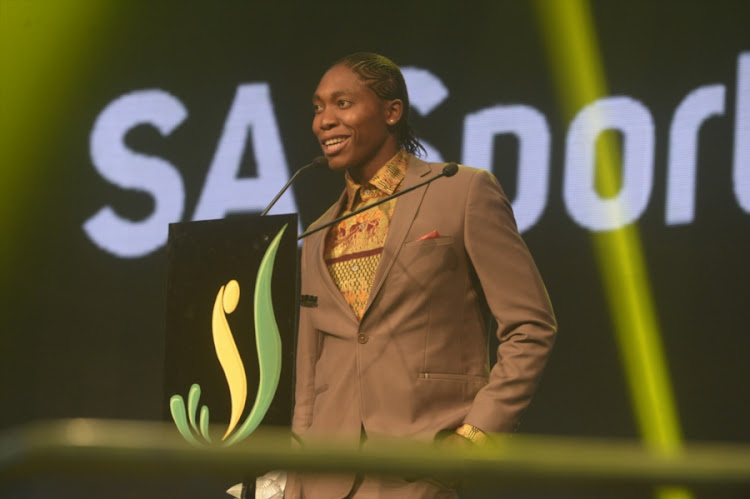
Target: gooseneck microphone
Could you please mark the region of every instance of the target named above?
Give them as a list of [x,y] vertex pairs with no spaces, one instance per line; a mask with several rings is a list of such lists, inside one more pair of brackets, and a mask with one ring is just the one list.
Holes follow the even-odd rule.
[[340,222],[390,200],[398,197],[423,186],[441,177],[450,177],[456,174],[458,170],[458,166],[454,161],[447,164],[439,174],[411,187],[393,194],[354,211],[346,215],[342,216],[322,225],[309,230],[298,237],[298,241],[317,232]]
[[318,156],[310,163],[300,168],[283,187],[261,214],[261,216],[265,216],[268,212],[276,203],[285,192],[302,172],[308,169],[320,169],[328,167],[328,162],[326,158],[322,156]]

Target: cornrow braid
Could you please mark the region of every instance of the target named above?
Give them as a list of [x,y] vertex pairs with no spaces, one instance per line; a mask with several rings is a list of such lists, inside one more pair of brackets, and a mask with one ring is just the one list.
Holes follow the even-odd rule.
[[356,73],[377,96],[384,100],[400,99],[403,104],[403,113],[401,118],[392,128],[395,134],[398,145],[412,155],[420,156],[427,151],[419,142],[410,124],[410,106],[406,84],[399,67],[391,60],[378,54],[366,52],[358,52],[346,56],[336,62],[333,66],[343,65]]

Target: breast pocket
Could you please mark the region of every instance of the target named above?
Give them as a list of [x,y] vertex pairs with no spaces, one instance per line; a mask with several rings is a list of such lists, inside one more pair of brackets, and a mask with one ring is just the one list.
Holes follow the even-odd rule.
[[400,271],[403,277],[407,278],[412,284],[423,287],[436,284],[435,278],[443,278],[458,266],[458,256],[453,237],[444,237],[406,243],[402,246],[399,256]]
[[404,244],[404,248],[419,247],[428,248],[434,246],[440,246],[448,244],[453,244],[454,240],[453,236],[442,236],[444,237],[433,238],[421,240],[416,240],[407,242]]

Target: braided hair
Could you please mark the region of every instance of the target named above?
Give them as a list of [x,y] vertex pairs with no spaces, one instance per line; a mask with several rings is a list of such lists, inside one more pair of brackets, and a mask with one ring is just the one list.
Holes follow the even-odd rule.
[[419,142],[409,122],[410,107],[406,83],[398,66],[388,58],[374,53],[364,52],[358,52],[346,56],[336,62],[333,66],[342,65],[348,68],[358,75],[373,92],[380,98],[384,100],[400,99],[403,104],[403,113],[401,118],[396,124],[389,126],[395,134],[398,145],[412,155],[421,156],[420,151],[426,154],[426,150]]

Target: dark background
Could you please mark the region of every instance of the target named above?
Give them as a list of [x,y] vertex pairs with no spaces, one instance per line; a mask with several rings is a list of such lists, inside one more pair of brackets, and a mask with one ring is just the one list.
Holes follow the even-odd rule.
[[[414,116],[415,129],[448,160],[460,160],[465,115],[497,104],[526,104],[544,113],[551,131],[550,189],[544,214],[524,236],[543,276],[559,320],[560,331],[554,355],[519,431],[547,435],[640,437],[589,232],[570,219],[561,194],[568,120],[561,108],[533,4],[519,1],[463,3],[381,1],[376,3],[196,2],[161,1],[99,2],[71,1],[63,8],[40,1],[1,0],[3,37],[2,188],[2,260],[0,312],[0,429],[40,419],[70,417],[159,419],[166,403],[162,392],[166,282],[166,248],[139,258],[123,259],[101,250],[83,233],[82,224],[106,204],[121,215],[138,221],[153,211],[153,201],[147,194],[114,187],[95,171],[89,153],[89,138],[96,116],[114,99],[133,90],[159,88],[178,98],[189,111],[186,121],[166,138],[141,126],[126,137],[130,148],[168,159],[181,173],[187,197],[183,222],[191,218],[238,84],[268,82],[290,174],[320,153],[310,129],[312,115],[310,98],[322,73],[337,58],[357,50],[379,51],[403,66],[420,66],[441,78],[451,95],[427,117]],[[737,1],[594,1],[592,10],[610,95],[629,95],[649,108],[655,123],[654,184],[649,204],[638,225],[680,423],[686,440],[750,442],[750,399],[747,386],[750,333],[747,320],[750,241],[749,215],[736,203],[731,181],[738,55],[750,49],[750,3]],[[675,108],[692,89],[716,83],[726,86],[725,115],[709,119],[700,130],[695,220],[688,225],[668,226],[664,215],[669,128]],[[293,193],[305,227],[335,200],[343,184],[342,175],[318,171],[298,183]],[[518,155],[513,138],[497,138],[493,170],[513,200]],[[104,484],[38,484],[12,493],[8,497],[41,497],[50,490],[84,497]],[[253,175],[253,149],[247,148],[243,173]],[[154,494],[163,484],[145,484]]]

